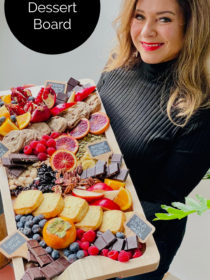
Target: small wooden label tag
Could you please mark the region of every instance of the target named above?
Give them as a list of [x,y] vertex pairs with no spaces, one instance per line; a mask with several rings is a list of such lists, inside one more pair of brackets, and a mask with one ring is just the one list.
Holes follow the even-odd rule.
[[53,87],[51,88],[57,93],[55,94],[61,93],[66,94],[67,88],[67,83],[58,81],[53,81],[47,80],[45,83],[45,87],[49,86]]
[[23,258],[27,259],[28,250],[27,245],[28,238],[19,231],[17,230],[12,234],[8,236],[0,242],[0,252],[8,258],[21,257],[25,257]]
[[125,224],[126,232],[127,233],[129,234],[129,230],[130,231],[136,234],[141,242],[144,243],[145,243],[149,236],[154,233],[155,229],[155,227],[145,219],[134,213],[131,217]]
[[109,158],[112,154],[113,153],[109,145],[107,140],[102,140],[92,143],[88,144],[87,147],[92,158],[99,160],[106,161],[108,161]]

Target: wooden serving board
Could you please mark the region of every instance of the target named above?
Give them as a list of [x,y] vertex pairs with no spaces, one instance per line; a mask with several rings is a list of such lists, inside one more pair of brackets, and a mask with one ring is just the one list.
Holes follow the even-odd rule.
[[[117,277],[125,278],[126,277],[149,272],[156,270],[159,264],[160,257],[156,245],[152,236],[150,236],[146,243],[146,249],[144,253],[140,258],[132,259],[126,263],[122,263],[118,261],[114,261],[106,257],[100,256],[89,256],[83,259],[77,261],[72,264],[59,276],[54,279],[61,280],[102,280]],[[6,172],[4,168],[0,166],[0,187],[4,210],[7,229],[8,234],[10,234],[16,230],[15,215],[14,216],[13,206],[10,194]],[[133,202],[133,210],[139,213],[145,217],[145,216],[130,176],[127,177],[126,186],[131,193]],[[112,129],[111,125],[105,133],[110,146],[114,153],[121,153],[120,149],[117,142]],[[14,271],[16,280],[20,280],[24,273],[23,258],[14,258],[13,263]],[[89,83],[94,85],[94,81],[87,79],[82,79],[80,83]],[[40,87],[31,88],[33,96],[36,95]],[[0,96],[11,93],[9,91],[0,91]],[[102,104],[102,106],[101,111],[106,112]],[[126,164],[123,162],[124,168]]]

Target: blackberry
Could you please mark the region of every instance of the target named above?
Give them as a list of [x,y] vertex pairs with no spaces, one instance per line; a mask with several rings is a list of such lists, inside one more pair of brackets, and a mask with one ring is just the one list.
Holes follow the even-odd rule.
[[36,185],[37,188],[44,193],[47,192],[52,192],[52,188],[55,184],[56,176],[55,177],[56,172],[54,171],[53,171],[51,167],[46,165],[47,164],[42,164],[40,168],[37,171],[37,175],[39,179],[33,182],[33,185]]

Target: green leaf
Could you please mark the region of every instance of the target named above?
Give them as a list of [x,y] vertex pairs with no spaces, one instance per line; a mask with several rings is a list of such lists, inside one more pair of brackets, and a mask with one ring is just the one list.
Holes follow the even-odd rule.
[[172,205],[177,208],[183,211],[188,212],[186,211],[191,211],[192,209],[192,207],[187,205],[183,203],[177,202],[173,202]]
[[207,200],[207,208],[210,209],[210,200]]

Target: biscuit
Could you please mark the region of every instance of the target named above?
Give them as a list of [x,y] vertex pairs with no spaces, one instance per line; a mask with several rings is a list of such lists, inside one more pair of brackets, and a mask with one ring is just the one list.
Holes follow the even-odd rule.
[[123,212],[119,210],[109,210],[104,212],[103,218],[101,226],[99,230],[102,232],[109,230],[113,233],[115,234],[118,232],[123,232],[124,230],[124,226],[125,216],[124,212]]
[[103,211],[101,207],[99,206],[89,206],[89,207],[88,211],[84,217],[80,222],[75,224],[76,227],[84,230],[85,231],[91,230],[95,230],[99,228],[101,224],[103,217]]

